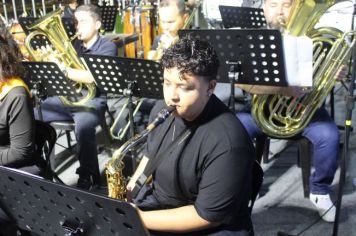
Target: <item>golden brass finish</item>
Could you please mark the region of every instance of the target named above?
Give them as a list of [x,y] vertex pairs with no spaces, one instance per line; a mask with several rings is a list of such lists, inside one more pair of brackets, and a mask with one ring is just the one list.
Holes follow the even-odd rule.
[[327,9],[337,2],[328,0],[324,1],[305,0],[303,1],[295,1],[292,7],[292,11],[287,23],[285,33],[297,36],[305,35],[309,37],[313,40],[313,88],[311,92],[301,97],[289,97],[281,95],[254,95],[252,102],[252,114],[257,124],[267,135],[278,138],[286,138],[294,136],[302,131],[308,124],[316,110],[321,106],[336,82],[335,75],[339,67],[346,62],[356,41],[356,32],[352,31],[343,34],[340,30],[330,27],[325,27],[313,29],[314,26]]
[[[48,14],[42,18],[33,23],[28,29],[35,30],[27,36],[25,40],[25,44],[30,54],[35,61],[43,61],[47,58],[43,58],[40,53],[36,52],[31,46],[31,42],[34,37],[38,35],[44,35],[51,43],[55,53],[54,57],[64,64],[66,67],[70,67],[76,69],[80,69],[84,70],[86,69],[78,57],[76,52],[71,43],[71,41],[68,37],[61,20],[61,15],[62,11],[59,7],[59,9],[53,12]],[[96,87],[94,83],[86,84],[88,83],[77,83],[73,81],[73,83],[76,83],[78,98],[81,94],[82,86],[86,86],[88,91],[86,95],[78,101],[74,102],[70,101],[68,98],[61,96],[60,98],[63,103],[68,106],[84,106],[90,100],[95,97],[96,91]]]

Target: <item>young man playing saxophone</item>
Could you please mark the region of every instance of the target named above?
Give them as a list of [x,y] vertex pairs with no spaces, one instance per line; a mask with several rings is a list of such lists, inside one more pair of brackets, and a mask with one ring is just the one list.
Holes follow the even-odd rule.
[[[135,200],[143,222],[153,235],[206,235],[237,235],[244,236],[253,235],[253,231],[248,204],[251,194],[252,169],[254,150],[252,143],[242,125],[223,103],[213,94],[216,84],[216,79],[219,63],[217,55],[209,43],[195,39],[183,38],[166,50],[161,60],[164,70],[164,101],[158,102],[151,112],[150,122],[163,107],[170,106],[176,109],[172,116],[149,134],[144,155],[150,158],[148,165],[159,156],[164,154],[162,160],[154,172],[152,184],[144,187]],[[169,151],[165,151],[170,146],[174,147]],[[186,130],[191,132],[186,136]]]

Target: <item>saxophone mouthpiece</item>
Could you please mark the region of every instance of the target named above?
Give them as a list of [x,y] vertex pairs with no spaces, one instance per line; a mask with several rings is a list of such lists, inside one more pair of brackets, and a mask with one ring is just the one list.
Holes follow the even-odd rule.
[[176,108],[173,106],[168,106],[168,107],[163,109],[159,112],[158,112],[157,116],[154,121],[147,126],[146,130],[150,131],[152,130],[165,121],[174,110],[175,112]]

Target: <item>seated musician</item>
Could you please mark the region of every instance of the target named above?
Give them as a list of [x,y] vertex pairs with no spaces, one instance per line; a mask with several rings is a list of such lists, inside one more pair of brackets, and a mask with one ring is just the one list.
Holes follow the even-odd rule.
[[[162,108],[168,105],[176,109],[170,117],[150,134],[146,146],[146,154],[150,159],[148,164],[158,156],[163,153],[162,160],[154,172],[152,184],[143,187],[134,202],[138,205],[142,221],[153,235],[174,235],[178,233],[187,233],[183,235],[252,235],[253,231],[248,206],[251,190],[251,179],[254,150],[251,140],[242,125],[223,103],[213,93],[217,82],[216,77],[219,65],[218,56],[208,42],[188,38],[184,38],[179,40],[165,52],[161,60],[164,70],[164,100],[156,104],[151,113],[151,121]],[[177,145],[172,144],[177,139]],[[128,188],[133,188],[129,183]]]
[[185,23],[188,18],[188,14],[186,12],[186,6],[184,0],[161,0],[160,3],[158,12],[159,14],[159,21],[162,28],[163,33],[159,36],[156,37],[150,50],[147,58],[151,60],[156,60],[156,61],[160,60],[164,50],[171,46],[178,38],[178,31],[183,28]]
[[[77,152],[80,165],[76,172],[79,176],[77,187],[83,189],[88,190],[100,183],[100,175],[97,155],[96,134],[96,127],[104,117],[105,109],[107,105],[106,95],[101,93],[97,87],[95,97],[86,103],[84,107],[68,107],[57,97],[51,97],[46,99],[42,104],[43,120],[47,122],[54,121],[61,121],[74,120],[75,124],[75,134],[77,141]],[[89,54],[113,56],[117,56],[117,48],[115,44],[99,35],[99,30],[101,26],[101,14],[100,9],[96,6],[88,4],[79,6],[74,13],[76,24],[76,31],[78,36],[78,40],[74,42],[74,47],[79,57],[85,54]],[[77,69],[72,68],[59,62],[53,57],[53,61],[57,62],[66,76],[71,80],[82,83],[93,83],[94,79],[90,71]]]
[[76,9],[78,6],[79,5],[77,0],[70,0],[66,1],[61,2],[64,4],[63,8],[63,12],[62,17],[67,18],[74,18],[74,13]]
[[[307,127],[302,131],[301,135],[309,140],[313,146],[313,164],[315,169],[310,178],[310,199],[317,209],[319,213],[326,222],[333,222],[335,217],[335,208],[329,194],[331,185],[336,171],[339,152],[339,142],[340,137],[338,129],[335,123],[330,116],[323,105],[315,113]],[[265,0],[263,8],[267,23],[270,28],[281,28],[279,18],[287,19],[290,13],[293,0]],[[277,88],[269,86],[260,86],[238,85],[248,92],[260,94],[271,93],[276,93],[295,96],[303,94],[303,91],[289,88]],[[237,116],[241,121],[252,139],[261,135],[265,135],[256,124],[251,115],[249,108],[242,112],[238,112]],[[337,77],[342,78],[345,74],[345,70],[339,70]]]
[[0,19],[0,112],[0,165],[17,168],[26,165],[26,159],[32,158],[34,150],[34,137],[35,127],[32,103],[29,90],[26,85],[21,79],[23,75],[24,69],[21,64],[22,56],[16,43],[12,37],[4,22]]

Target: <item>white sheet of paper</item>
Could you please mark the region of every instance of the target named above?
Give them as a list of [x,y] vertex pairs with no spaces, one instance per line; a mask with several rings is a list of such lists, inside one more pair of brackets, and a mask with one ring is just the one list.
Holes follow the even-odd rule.
[[312,87],[313,83],[312,81],[313,69],[313,43],[311,39],[305,36],[298,37],[286,35],[287,36],[283,36],[283,45],[285,60],[286,74],[287,78],[288,86]]

